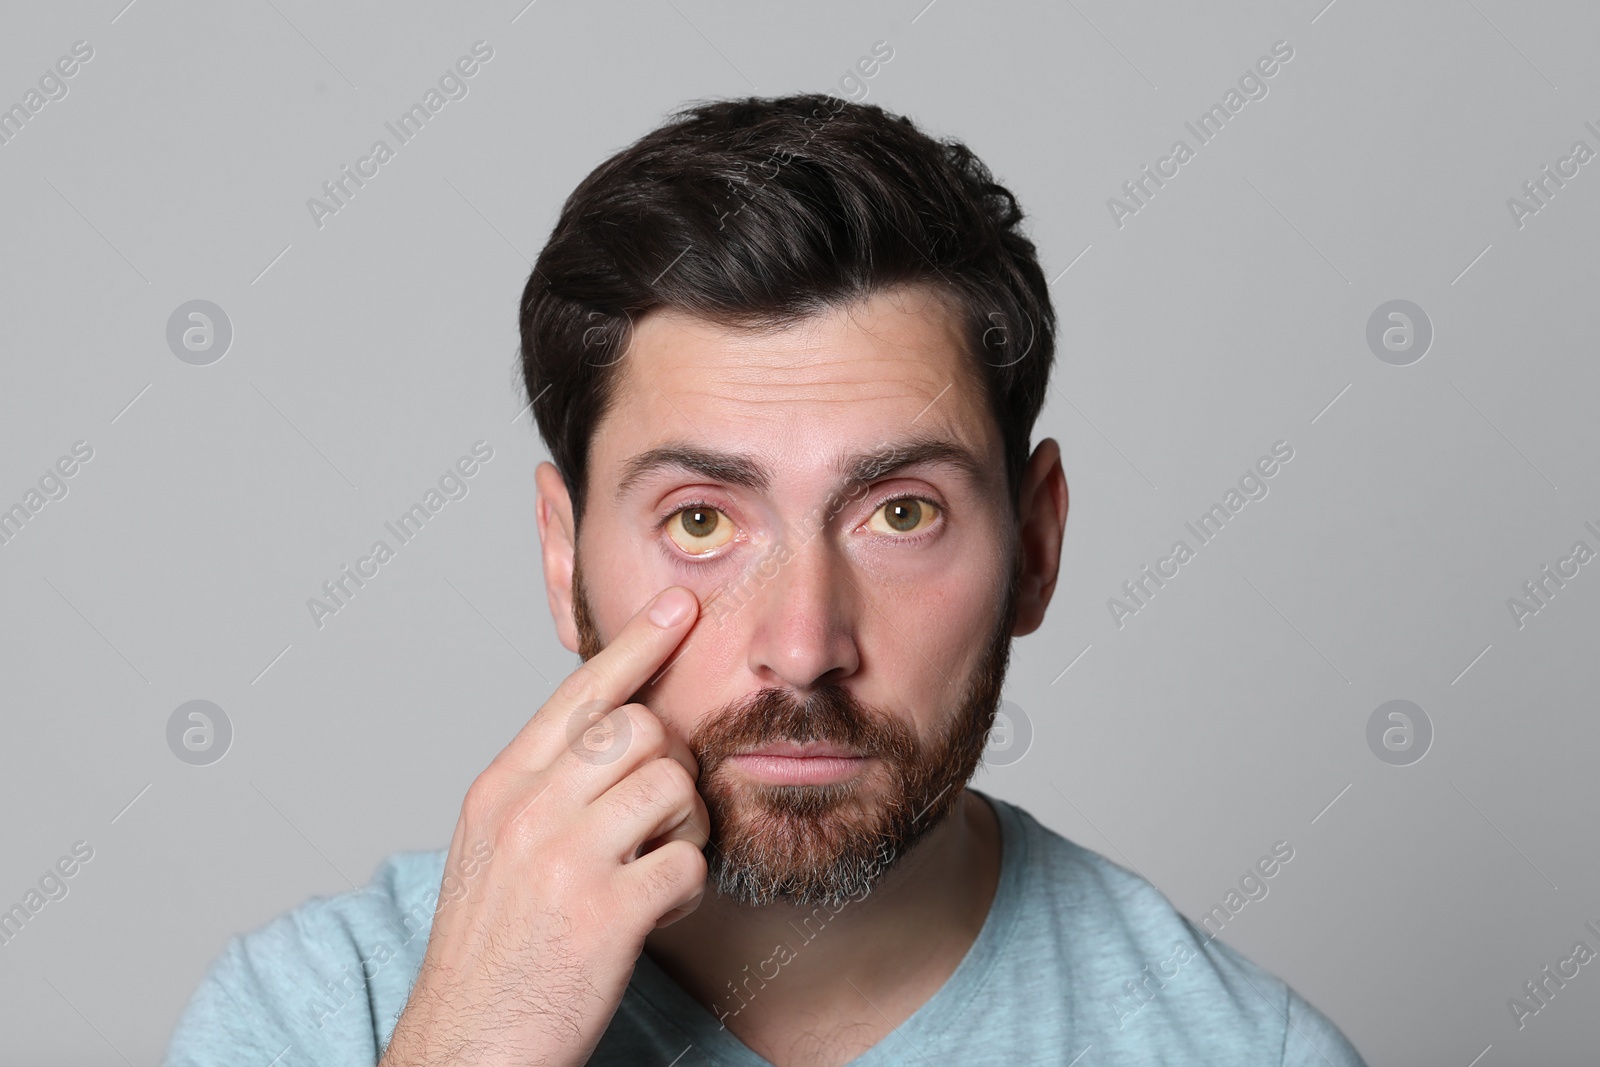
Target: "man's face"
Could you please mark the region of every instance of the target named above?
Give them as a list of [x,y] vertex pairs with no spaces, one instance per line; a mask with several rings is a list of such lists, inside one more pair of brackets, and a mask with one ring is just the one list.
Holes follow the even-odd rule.
[[592,437],[586,504],[572,579],[579,654],[588,659],[658,590],[679,583],[698,593],[701,617],[665,670],[636,696],[686,741],[701,765],[699,786],[712,820],[709,868],[718,891],[744,902],[834,903],[864,894],[900,855],[948,813],[977,765],[998,699],[1011,637],[1017,556],[1000,439],[952,314],[924,289],[884,292],[852,308],[826,311],[780,332],[722,328],[673,310],[659,310],[637,323],[612,406]]

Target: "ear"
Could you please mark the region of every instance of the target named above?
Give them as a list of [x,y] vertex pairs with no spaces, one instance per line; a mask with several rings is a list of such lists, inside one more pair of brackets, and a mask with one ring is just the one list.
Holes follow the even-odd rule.
[[1025,468],[1019,490],[1019,549],[1022,553],[1022,570],[1017,595],[1017,614],[1012,636],[1028,635],[1040,626],[1056,585],[1069,501],[1068,489],[1060,459],[1059,445],[1047,437],[1038,445]]
[[548,603],[559,640],[568,650],[577,653],[579,647],[573,612],[572,580],[576,546],[571,500],[564,480],[555,466],[548,462],[541,462],[536,470],[536,514]]

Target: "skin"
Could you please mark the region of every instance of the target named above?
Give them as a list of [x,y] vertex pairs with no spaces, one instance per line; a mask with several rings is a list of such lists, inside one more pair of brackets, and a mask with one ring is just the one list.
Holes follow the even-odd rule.
[[[384,1064],[420,1063],[444,1050],[466,1062],[584,1063],[614,1012],[642,950],[754,1051],[780,1067],[843,1064],[880,1041],[946,982],[978,934],[993,899],[1000,867],[999,825],[986,801],[964,789],[951,812],[864,899],[848,905],[741,1009],[727,985],[796,936],[789,924],[813,911],[783,903],[754,908],[719,897],[705,885],[706,812],[693,788],[698,771],[685,741],[708,716],[759,689],[841,685],[931,743],[956,716],[986,635],[994,630],[1010,565],[1020,552],[1014,637],[1037,630],[1055,587],[1068,499],[1057,443],[1043,439],[1026,465],[1013,518],[998,432],[952,314],[929,290],[907,286],[775,331],[736,330],[662,308],[637,321],[615,401],[593,436],[581,538],[585,595],[604,649],[572,675],[469,792],[450,856],[467,855],[475,839],[495,841],[495,860],[436,921],[421,975]],[[579,652],[571,576],[579,544],[566,485],[550,463],[537,469],[537,511],[549,605],[563,645]],[[834,459],[922,436],[965,448],[978,472],[941,460],[894,471],[818,524],[843,489]],[[727,451],[765,468],[765,487],[737,486],[676,465],[652,470],[617,494],[628,461],[666,444]],[[625,756],[602,766],[573,758],[567,722],[594,701],[630,734]],[[726,615],[708,612],[724,586],[781,536],[793,555]],[[690,504],[713,506],[734,537],[689,543],[692,557],[658,520]],[[694,593],[694,617],[665,628],[649,624],[644,611],[670,586]],[[538,1012],[506,1002],[506,982],[549,971],[555,958],[565,981],[537,980]],[[931,503],[915,533],[889,527],[883,506],[912,496]],[[867,768],[860,777],[861,803],[869,805],[885,781]]]

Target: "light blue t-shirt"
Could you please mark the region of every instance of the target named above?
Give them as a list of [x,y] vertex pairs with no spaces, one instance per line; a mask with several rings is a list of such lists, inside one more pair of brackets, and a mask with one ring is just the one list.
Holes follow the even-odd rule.
[[[850,1067],[908,1064],[1050,1064],[1100,1067],[1181,1064],[1187,1067],[1363,1067],[1363,1061],[1334,1025],[1282,982],[1188,922],[1152,884],[1042,826],[1023,809],[989,796],[1002,829],[1002,868],[994,901],[976,940],[943,986],[895,1030],[850,1063]],[[380,865],[370,886],[330,898],[315,898],[255,931],[231,938],[193,996],[172,1038],[167,1067],[337,1067],[378,1063],[420,969],[443,874],[445,850],[393,854]],[[589,1064],[600,1065],[672,1064],[676,1067],[770,1067],[643,953],[617,1012]],[[826,927],[806,927],[806,937],[826,936]]]

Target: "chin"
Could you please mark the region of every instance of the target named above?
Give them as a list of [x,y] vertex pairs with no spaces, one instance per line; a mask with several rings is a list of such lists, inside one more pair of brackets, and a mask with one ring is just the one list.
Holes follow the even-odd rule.
[[718,894],[752,907],[778,904],[838,907],[867,895],[920,835],[907,832],[916,815],[880,772],[822,785],[777,785],[751,781],[725,768],[702,788],[712,820],[711,840],[706,849],[710,879]]

